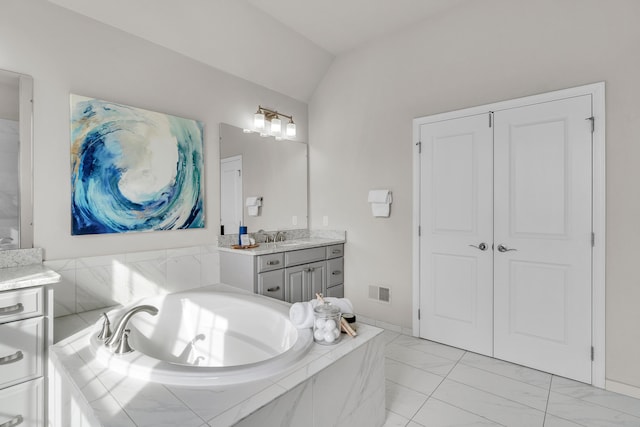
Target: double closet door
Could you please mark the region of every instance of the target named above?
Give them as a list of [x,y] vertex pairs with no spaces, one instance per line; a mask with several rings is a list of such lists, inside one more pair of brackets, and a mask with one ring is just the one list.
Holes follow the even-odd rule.
[[419,305],[421,337],[585,382],[591,383],[592,324],[591,319],[592,205],[592,96],[585,95],[420,125],[420,215],[421,235],[419,239],[420,279]]

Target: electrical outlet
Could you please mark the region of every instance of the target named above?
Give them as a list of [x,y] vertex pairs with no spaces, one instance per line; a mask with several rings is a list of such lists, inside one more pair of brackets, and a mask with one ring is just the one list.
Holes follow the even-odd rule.
[[324,226],[328,226],[329,224],[329,217],[325,215],[324,217],[323,215],[322,224]]
[[296,226],[298,224],[298,220],[297,216],[293,215],[295,216],[292,216],[292,225]]

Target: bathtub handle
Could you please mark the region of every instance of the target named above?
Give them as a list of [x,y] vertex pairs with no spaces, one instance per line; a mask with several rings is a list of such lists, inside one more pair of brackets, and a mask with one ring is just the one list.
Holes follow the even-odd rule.
[[24,420],[22,415],[17,415],[10,420],[2,424],[0,424],[0,427],[13,427],[17,426],[23,422]]
[[280,290],[281,289],[280,286],[276,286],[276,287],[267,288],[267,291],[270,292],[275,292]]

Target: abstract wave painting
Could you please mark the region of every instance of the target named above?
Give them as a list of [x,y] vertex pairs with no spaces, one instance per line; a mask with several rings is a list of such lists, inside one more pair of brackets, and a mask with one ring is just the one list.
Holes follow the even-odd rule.
[[203,178],[203,126],[201,122],[72,94],[70,98],[71,104],[71,137],[72,235],[78,235],[200,228],[204,228]]

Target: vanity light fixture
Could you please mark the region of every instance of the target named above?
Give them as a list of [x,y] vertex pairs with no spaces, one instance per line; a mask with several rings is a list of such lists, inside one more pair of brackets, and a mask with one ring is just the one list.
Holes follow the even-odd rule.
[[[259,132],[261,136],[274,136],[278,141],[286,138],[296,137],[296,126],[291,115],[287,115],[274,110],[273,110],[259,106],[254,116],[254,128],[256,132]],[[281,116],[290,119],[283,134]]]

